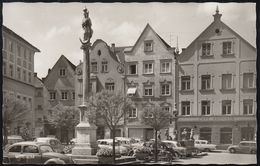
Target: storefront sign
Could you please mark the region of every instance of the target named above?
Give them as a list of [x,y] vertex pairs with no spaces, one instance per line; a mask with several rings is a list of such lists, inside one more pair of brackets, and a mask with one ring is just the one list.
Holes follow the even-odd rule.
[[253,116],[202,116],[198,117],[180,117],[179,116],[178,121],[184,121],[182,122],[191,121],[205,121],[203,122],[208,121],[206,122],[211,121],[226,121],[224,122],[231,121],[254,121],[257,119]]

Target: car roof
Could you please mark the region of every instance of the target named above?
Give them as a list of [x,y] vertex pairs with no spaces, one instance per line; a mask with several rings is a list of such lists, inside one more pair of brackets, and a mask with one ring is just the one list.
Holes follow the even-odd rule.
[[50,137],[38,137],[35,139],[40,140],[58,140],[56,138]]
[[165,140],[164,140],[160,142],[171,143],[179,143],[177,141]]
[[239,143],[256,143],[256,141],[242,141]]
[[12,145],[10,146],[17,145],[36,145],[34,146],[41,145],[48,145],[48,144],[40,142],[29,141],[25,141],[23,142],[19,142],[15,143]]
[[[100,143],[100,141],[113,142],[113,139],[98,139],[100,140],[96,140],[99,141]],[[115,140],[116,143],[118,140]]]

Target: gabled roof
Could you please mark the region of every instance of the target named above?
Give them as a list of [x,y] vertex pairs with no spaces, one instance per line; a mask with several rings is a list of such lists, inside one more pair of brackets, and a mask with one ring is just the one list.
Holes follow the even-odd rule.
[[[249,46],[253,49],[255,50],[257,49],[253,46],[247,41],[232,29],[230,27],[220,20],[219,20],[221,24],[227,28],[229,30],[235,35],[243,41]],[[197,37],[198,38],[196,38],[188,45],[189,46],[185,48],[184,53],[186,49],[187,50],[188,50],[190,46],[198,40],[202,35],[216,23],[214,20],[210,25],[201,32]]]
[[16,37],[20,40],[27,44],[35,50],[35,52],[40,52],[40,50],[27,41],[19,35],[17,34],[13,31],[7,27],[3,25],[2,26],[2,31],[5,31],[10,34],[15,36]]
[[144,34],[144,32],[148,29],[150,29],[158,38],[163,44],[166,48],[167,49],[171,49],[171,46],[166,42],[162,39],[163,38],[159,36],[153,29],[149,24],[148,22],[146,26],[139,37],[132,48],[129,52],[132,52],[141,38]]
[[60,60],[64,59],[75,72],[76,66],[72,63],[63,55],[60,56],[60,57],[56,62],[54,66],[53,66],[51,70],[48,74],[43,80],[44,84],[48,78],[48,77],[52,71],[58,63]]

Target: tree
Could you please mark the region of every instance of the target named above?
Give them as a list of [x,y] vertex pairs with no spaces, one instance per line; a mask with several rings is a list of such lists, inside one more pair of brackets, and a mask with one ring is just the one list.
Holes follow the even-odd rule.
[[59,104],[52,108],[51,109],[52,113],[51,116],[48,117],[48,121],[52,124],[53,124],[56,129],[59,129],[65,132],[66,138],[66,142],[68,145],[69,140],[68,139],[68,135],[70,130],[74,130],[75,126],[79,123],[79,109],[75,106],[65,106],[61,104]]
[[158,103],[152,102],[149,107],[146,107],[142,115],[142,122],[146,125],[151,126],[155,131],[155,162],[157,162],[158,156],[157,151],[157,134],[160,130],[169,126],[172,115],[167,110],[163,110]]
[[8,128],[12,128],[10,127],[18,120],[22,120],[26,114],[29,110],[29,108],[25,102],[16,98],[14,95],[6,95],[3,97],[2,112],[3,121],[4,139],[4,144],[5,146],[8,142],[7,138],[8,132]]
[[101,118],[110,130],[112,134],[113,142],[113,160],[115,164],[115,133],[116,129],[120,123],[122,123],[124,116],[132,106],[132,102],[131,99],[127,98],[122,95],[122,93],[114,93],[110,91],[104,90],[98,93],[97,93],[89,98],[87,102],[87,107],[91,110],[96,112],[98,118]]

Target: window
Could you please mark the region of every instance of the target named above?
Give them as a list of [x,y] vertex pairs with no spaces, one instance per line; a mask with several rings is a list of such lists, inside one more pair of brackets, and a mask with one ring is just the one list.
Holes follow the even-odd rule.
[[210,89],[211,77],[210,75],[202,75],[201,80],[202,81],[201,84],[201,89],[204,90]]
[[161,73],[170,73],[171,72],[170,63],[171,62],[161,62]]
[[181,104],[181,115],[190,115],[190,101],[182,101]]
[[20,67],[21,65],[21,59],[19,58],[17,58],[17,63]]
[[222,103],[222,114],[225,115],[230,115],[231,113],[231,100],[223,100]]
[[8,150],[10,151],[8,152],[21,152],[21,145],[16,145],[18,146],[14,146]]
[[21,54],[21,48],[18,44],[17,46],[17,54],[20,58]]
[[144,63],[144,74],[152,74],[153,72],[153,63]]
[[145,41],[144,44],[144,51],[147,52],[152,52],[153,50],[153,41]]
[[31,79],[31,74],[32,73],[28,72],[28,81],[30,84],[32,80]]
[[146,110],[145,113],[144,117],[147,118],[153,118],[153,113],[152,113],[148,110]]
[[61,68],[59,71],[59,75],[61,76],[65,76],[66,72],[66,69],[65,68]]
[[170,112],[170,107],[169,106],[165,106],[161,108],[163,109],[161,110],[165,111]]
[[42,97],[42,93],[41,90],[37,90],[37,95],[35,96],[39,97]]
[[253,100],[251,99],[247,99],[243,100],[243,114],[245,115],[249,115],[253,114]]
[[9,54],[9,58],[11,62],[14,62],[14,55],[13,54]]
[[9,50],[10,52],[14,52],[13,46],[13,42],[11,41],[9,41]]
[[2,49],[3,59],[7,59],[7,53],[4,49],[3,51]]
[[42,105],[38,105],[37,108],[38,110],[42,110]]
[[13,77],[14,72],[13,74],[14,71],[13,70],[13,65],[10,64],[9,67],[9,71],[10,77]]
[[153,87],[150,85],[145,85],[144,88],[144,96],[153,96]]
[[105,89],[110,91],[114,91],[115,86],[114,83],[105,83]]
[[137,73],[137,64],[132,64],[128,66],[128,74],[131,75],[136,75]]
[[32,62],[32,56],[33,56],[32,52],[30,52],[29,57],[29,61]]
[[74,101],[75,97],[75,92],[72,92],[72,98]]
[[27,59],[26,49],[24,47],[24,59]]
[[27,145],[23,147],[23,153],[39,153],[38,147],[33,145]]
[[222,74],[222,89],[231,89],[232,87],[232,83],[231,85],[232,81],[232,74]]
[[98,70],[97,62],[91,62],[91,72],[97,72]]
[[201,104],[202,111],[202,115],[210,115],[210,101],[202,101]]
[[27,80],[26,72],[27,71],[23,70],[23,81],[26,82]]
[[171,95],[170,86],[170,84],[161,84],[161,95],[163,96],[167,96]]
[[135,108],[131,109],[129,111],[129,118],[136,118],[137,116],[137,109]]
[[232,42],[230,41],[226,42],[223,42],[223,55],[232,54]]
[[20,101],[21,97],[20,95],[19,95],[17,95],[17,99],[19,99]]
[[[200,128],[199,132],[200,134],[199,135],[199,139],[203,140],[207,140],[209,143],[211,141],[212,131],[212,129],[208,127],[202,127],[204,128]],[[207,142],[205,141],[201,141],[201,144],[207,144]]]
[[191,88],[190,89],[191,80],[190,76],[182,76],[181,79],[181,90],[190,90]]
[[56,98],[56,92],[52,92],[48,93],[50,94],[50,100],[55,100]]
[[243,87],[246,88],[253,88],[254,86],[254,73],[244,73],[243,76]]
[[32,64],[30,63],[28,63],[28,69],[31,70],[32,70]]
[[61,99],[63,100],[67,100],[68,98],[68,93],[66,92],[61,92]]
[[6,63],[7,62],[3,62],[3,75],[6,75],[7,74]]
[[23,60],[23,67],[26,68],[27,66],[26,60]]
[[102,64],[102,72],[108,72],[108,62],[107,61],[103,61]]
[[17,79],[20,80],[21,80],[21,70],[18,66],[17,68]]
[[231,144],[232,142],[232,128],[223,127],[225,128],[221,128],[220,131],[220,143],[223,144]]
[[202,56],[210,56],[211,52],[211,43],[203,43],[202,46]]

